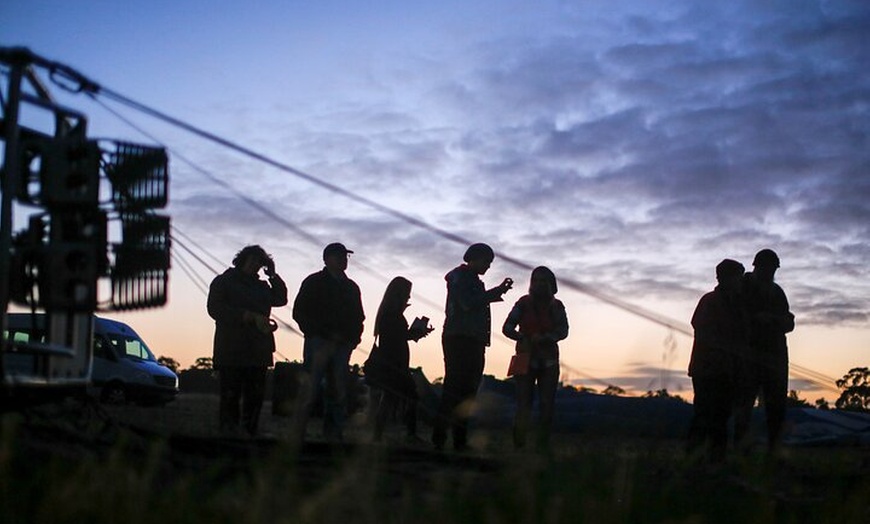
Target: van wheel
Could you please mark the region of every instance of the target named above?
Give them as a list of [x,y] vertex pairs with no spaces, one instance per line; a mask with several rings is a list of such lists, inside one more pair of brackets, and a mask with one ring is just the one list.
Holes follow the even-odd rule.
[[101,395],[101,401],[110,404],[124,404],[127,400],[127,396],[125,388],[121,383],[111,383],[104,386]]

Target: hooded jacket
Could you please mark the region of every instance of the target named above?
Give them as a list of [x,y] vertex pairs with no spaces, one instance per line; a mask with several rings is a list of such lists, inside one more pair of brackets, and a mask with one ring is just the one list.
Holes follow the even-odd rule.
[[496,288],[486,290],[477,273],[464,263],[444,275],[447,287],[446,316],[443,332],[443,336],[453,336],[457,335],[470,337],[479,340],[489,347],[491,339],[491,320],[490,303],[502,301],[500,290]]

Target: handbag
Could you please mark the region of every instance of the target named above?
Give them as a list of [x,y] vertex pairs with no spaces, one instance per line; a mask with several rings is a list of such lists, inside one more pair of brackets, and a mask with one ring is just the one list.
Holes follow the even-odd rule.
[[517,341],[516,346],[515,353],[511,358],[508,369],[507,376],[524,375],[528,374],[533,344],[531,340],[524,337]]
[[520,376],[528,374],[531,354],[527,351],[522,353],[517,353],[511,357],[507,374],[507,376]]
[[363,371],[367,383],[373,380],[377,380],[376,376],[380,370],[381,367],[379,363],[380,362],[377,340],[377,335],[374,340],[368,357],[363,365]]

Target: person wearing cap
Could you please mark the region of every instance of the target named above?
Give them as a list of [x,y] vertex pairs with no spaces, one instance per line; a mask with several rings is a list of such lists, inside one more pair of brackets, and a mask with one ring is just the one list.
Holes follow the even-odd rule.
[[323,251],[324,269],[305,277],[293,305],[293,317],[304,335],[303,354],[303,367],[306,372],[308,383],[301,396],[302,405],[296,414],[295,436],[301,441],[304,437],[309,415],[324,377],[327,383],[324,420],[324,434],[327,438],[341,440],[347,411],[347,384],[348,366],[351,352],[360,343],[363,330],[364,315],[359,286],[346,275],[350,251],[342,243],[333,243],[326,246]]
[[478,243],[470,246],[463,256],[464,263],[447,273],[445,278],[447,286],[446,317],[442,334],[442,347],[444,356],[445,370],[441,401],[435,418],[433,430],[433,443],[437,449],[443,449],[447,439],[447,427],[451,425],[454,449],[460,451],[467,448],[468,414],[483,375],[485,347],[490,344],[491,332],[491,320],[490,303],[502,301],[502,296],[512,287],[513,281],[507,277],[499,286],[487,290],[480,278],[490,267],[494,259],[494,251],[486,244]]
[[[272,365],[275,342],[273,333],[277,326],[269,319],[271,308],[285,305],[288,301],[286,284],[276,272],[273,258],[259,245],[248,245],[238,252],[232,262],[233,266],[214,279],[210,285],[206,309],[215,322],[213,365],[219,376],[219,425],[221,430],[231,435],[242,429],[252,436],[256,435],[264,396],[267,368]],[[262,267],[268,281],[261,280],[258,273]]]
[[543,265],[532,270],[528,294],[520,298],[512,308],[503,325],[502,331],[505,336],[517,342],[515,362],[524,362],[509,370],[513,374],[516,386],[517,404],[513,435],[515,447],[521,448],[525,446],[535,389],[537,389],[540,411],[537,444],[540,449],[548,446],[554,410],[555,396],[560,375],[558,342],[567,338],[569,329],[566,311],[562,302],[554,297],[558,289],[555,274]]
[[779,443],[785,418],[788,389],[788,354],[786,334],[794,330],[795,322],[786,295],[780,286],[774,282],[774,276],[781,263],[778,256],[772,249],[762,249],[755,255],[752,272],[746,275],[743,285],[744,301],[751,321],[750,351],[741,368],[735,423],[735,440],[742,445],[747,445],[752,410],[759,392],[763,402],[766,420],[768,450],[773,452]]
[[735,260],[725,259],[716,266],[716,276],[718,283],[714,290],[705,294],[696,306],[691,322],[694,329],[694,339],[688,371],[694,389],[693,413],[688,436],[688,452],[694,452],[702,448],[712,461],[720,461],[725,458],[728,437],[727,426],[731,415],[736,384],[736,375],[741,357],[747,351],[749,342],[749,323],[741,297],[744,266]]

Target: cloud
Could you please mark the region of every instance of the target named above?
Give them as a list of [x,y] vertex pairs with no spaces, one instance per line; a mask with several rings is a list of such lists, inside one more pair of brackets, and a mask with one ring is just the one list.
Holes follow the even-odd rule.
[[[616,254],[631,244],[639,257],[626,263],[642,266],[620,282],[645,296],[658,293],[686,296],[684,267],[656,268],[647,251],[658,261],[693,246],[715,259],[742,254],[747,258],[763,245],[785,246],[794,254],[829,251],[829,257],[839,256],[840,246],[869,241],[866,173],[868,166],[868,81],[853,74],[868,60],[867,46],[858,46],[856,28],[870,28],[865,9],[859,8],[858,21],[844,15],[834,17],[812,9],[793,19],[778,10],[741,3],[734,11],[753,10],[753,25],[738,21],[739,11],[699,18],[681,17],[678,32],[672,19],[634,19],[630,26],[645,28],[638,41],[596,48],[586,39],[560,36],[548,41],[538,35],[535,45],[487,48],[489,61],[474,81],[464,83],[465,98],[484,102],[471,114],[489,116],[484,93],[509,109],[478,126],[471,124],[462,141],[464,154],[491,183],[485,194],[493,207],[506,207],[500,214],[537,217],[536,205],[546,204],[546,213],[562,232],[570,216],[573,235],[565,240],[577,246],[590,246],[589,230],[605,231],[598,248]],[[838,322],[863,318],[868,310],[867,294],[849,300],[848,289],[839,289],[836,300],[796,306],[808,310],[819,309],[818,322]],[[611,285],[620,274],[612,263],[609,272],[594,275]],[[662,274],[671,275],[673,282],[660,282]]]
[[[282,124],[275,118],[293,110],[277,106],[267,147],[327,182],[461,236],[491,241],[498,250],[524,260],[544,262],[601,290],[623,296],[692,302],[712,284],[712,267],[724,257],[738,258],[751,270],[751,256],[762,247],[776,247],[784,261],[781,273],[794,306],[809,322],[830,325],[858,323],[870,316],[870,252],[870,186],[865,177],[870,167],[870,77],[857,74],[870,59],[863,36],[870,27],[870,9],[859,3],[774,3],[738,2],[701,8],[690,2],[676,2],[666,7],[634,2],[614,9],[562,7],[551,29],[534,33],[484,33],[455,52],[429,56],[409,48],[407,61],[371,70],[370,102],[356,95],[308,109],[298,125]],[[380,253],[394,253],[404,266],[452,264],[456,257],[444,255],[447,241],[366,206],[285,175],[254,173],[244,190],[316,236],[346,238]],[[186,190],[177,204],[181,214],[227,223],[208,206],[217,206],[235,216],[251,216],[252,210],[208,195],[188,199]],[[423,255],[431,246],[439,249],[434,259]],[[384,70],[395,85],[377,77]],[[797,262],[811,256],[813,265]],[[222,166],[236,171],[232,160]]]

